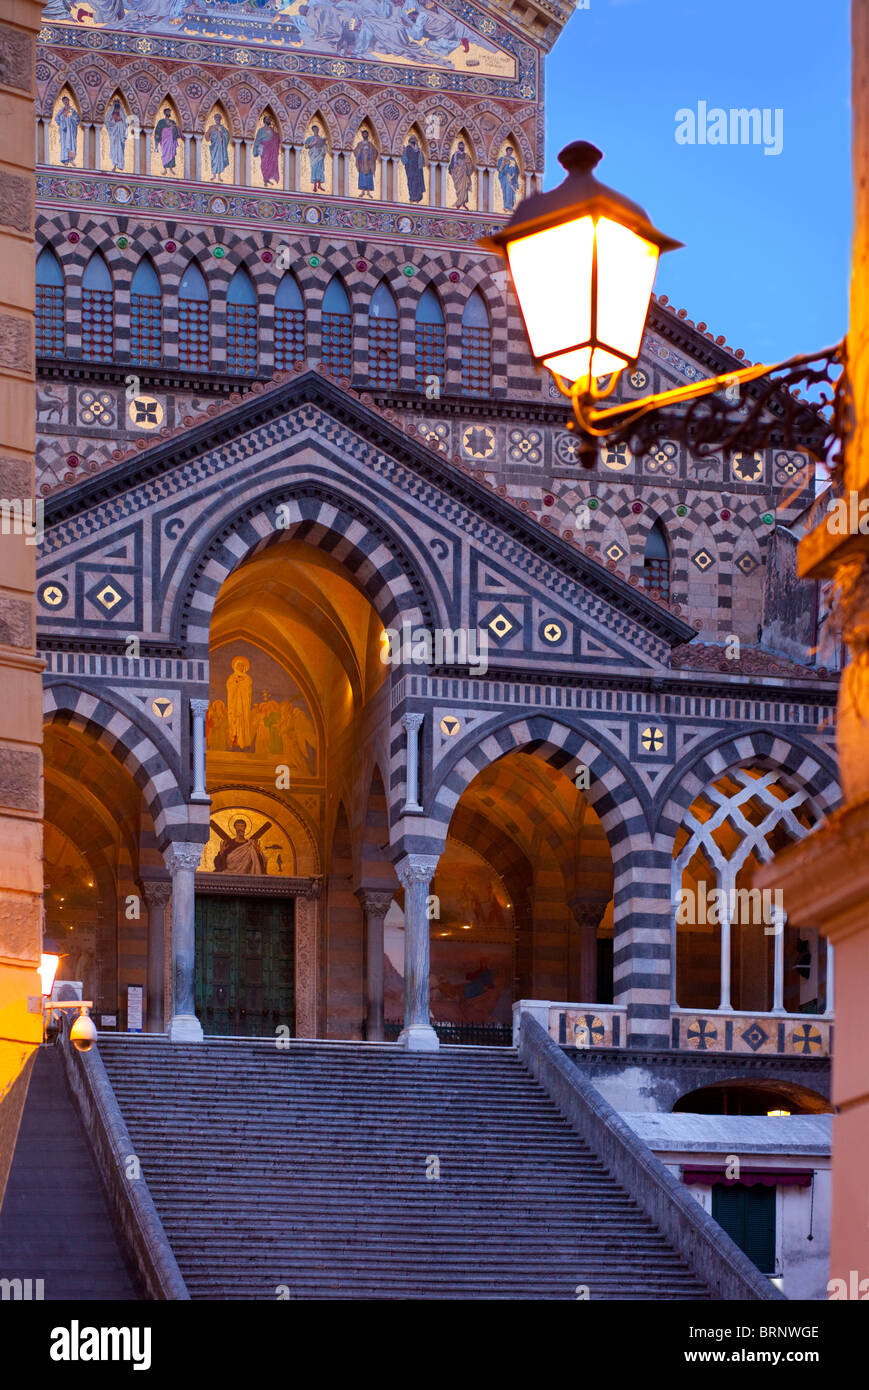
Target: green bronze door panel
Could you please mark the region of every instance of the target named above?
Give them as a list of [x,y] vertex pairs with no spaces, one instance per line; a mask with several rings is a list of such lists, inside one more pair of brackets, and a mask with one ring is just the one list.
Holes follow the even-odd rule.
[[196,1010],[206,1034],[274,1037],[276,1026],[285,1025],[294,1032],[294,903],[292,899],[252,899],[198,893],[196,899]]

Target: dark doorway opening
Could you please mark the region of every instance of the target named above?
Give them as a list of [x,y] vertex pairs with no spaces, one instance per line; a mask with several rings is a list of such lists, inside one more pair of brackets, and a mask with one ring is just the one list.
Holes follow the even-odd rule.
[[290,898],[253,898],[196,893],[196,1012],[206,1034],[260,1037],[275,1037],[278,1026],[287,1026],[291,1037],[295,1031],[294,948],[294,900]]

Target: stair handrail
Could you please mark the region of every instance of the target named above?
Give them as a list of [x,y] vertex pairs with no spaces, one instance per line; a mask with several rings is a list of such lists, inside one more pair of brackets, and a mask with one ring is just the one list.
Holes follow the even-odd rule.
[[786,1299],[691,1194],[563,1052],[536,1018],[524,1011],[520,1015],[518,1057],[546,1091],[562,1115],[614,1177],[630,1194],[717,1300],[779,1300]]
[[58,1038],[68,1081],[95,1161],[106,1191],[117,1232],[121,1239],[128,1259],[137,1271],[149,1301],[181,1301],[191,1299],[144,1176],[128,1177],[129,1161],[137,1155],[97,1045],[83,1052],[76,1049],[69,1039],[69,1021],[64,1018]]

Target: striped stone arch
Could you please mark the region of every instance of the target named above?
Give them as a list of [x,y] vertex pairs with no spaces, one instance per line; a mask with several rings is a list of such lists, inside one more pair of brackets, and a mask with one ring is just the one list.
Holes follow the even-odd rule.
[[291,117],[273,88],[254,73],[248,70],[245,74],[245,86],[250,88],[255,95],[255,99],[242,123],[239,133],[241,139],[252,140],[260,123],[264,110],[268,107],[273,111],[279,122],[282,144],[287,143],[293,123]]
[[412,124],[418,124],[425,135],[427,119],[432,114],[439,117],[439,139],[426,136],[430,158],[438,158],[443,149],[444,131],[459,116],[461,108],[447,93],[435,92],[426,95],[414,93],[412,97],[397,89],[390,94],[390,99],[400,109],[401,114],[395,123],[392,135],[385,151],[393,157],[399,157],[402,151],[405,135]]
[[45,720],[65,723],[91,735],[125,767],[140,789],[152,819],[161,848],[172,839],[186,839],[190,811],[179,785],[177,770],[178,754],[170,742],[155,731],[146,730],[138,721],[131,706],[125,709],[97,694],[65,681],[46,681],[43,693],[43,714]]
[[[286,538],[305,541],[320,548],[341,563],[380,616],[385,627],[400,626],[403,621],[434,628],[437,608],[426,586],[390,527],[366,508],[329,487],[311,484],[293,489],[278,485],[244,506],[243,496],[220,493],[220,505],[202,517],[199,536],[190,535],[187,550],[192,555],[185,571],[178,575],[169,629],[186,645],[189,654],[208,659],[211,616],[221,585],[241,561]],[[289,526],[275,529],[275,510],[278,504],[287,505]]]
[[485,152],[489,143],[483,133],[475,116],[470,108],[457,108],[456,113],[448,125],[442,137],[442,145],[445,153],[449,150],[454,140],[463,129],[470,138],[473,148],[473,152],[479,164],[485,168]]
[[672,845],[684,817],[697,795],[712,781],[731,768],[754,764],[768,768],[773,767],[792,777],[808,789],[815,809],[820,816],[828,814],[841,798],[835,761],[825,750],[792,733],[783,735],[756,728],[735,737],[712,736],[673,769],[664,783],[656,800],[658,809],[653,830]]
[[[572,727],[541,714],[487,726],[478,732],[475,728],[459,744],[452,758],[438,771],[435,782],[422,799],[429,808],[429,821],[441,826],[445,836],[454,809],[465,789],[481,769],[512,751],[518,750],[538,754],[555,767],[562,770],[582,764],[590,769],[590,787],[584,795],[599,817],[609,840],[614,863],[626,853],[633,832],[646,833],[646,819],[642,807],[641,788],[620,751],[608,744],[590,726]],[[403,757],[403,744],[393,752]]]

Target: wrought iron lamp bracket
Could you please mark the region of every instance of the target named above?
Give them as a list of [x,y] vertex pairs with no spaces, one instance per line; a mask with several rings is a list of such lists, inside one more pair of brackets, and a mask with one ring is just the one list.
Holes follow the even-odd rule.
[[[555,376],[557,387],[572,402],[578,435],[581,439],[580,462],[586,468],[595,467],[600,439],[610,444],[626,443],[636,455],[646,452],[661,439],[672,439],[687,445],[701,458],[717,451],[751,451],[768,447],[798,448],[825,462],[834,477],[840,464],[840,449],[850,429],[851,403],[848,384],[846,341],[819,352],[799,355],[770,366],[758,364],[636,400],[601,408],[599,402],[613,395],[620,374],[606,378],[603,385],[586,377],[570,384]],[[811,401],[797,392],[797,387],[815,392]]]

